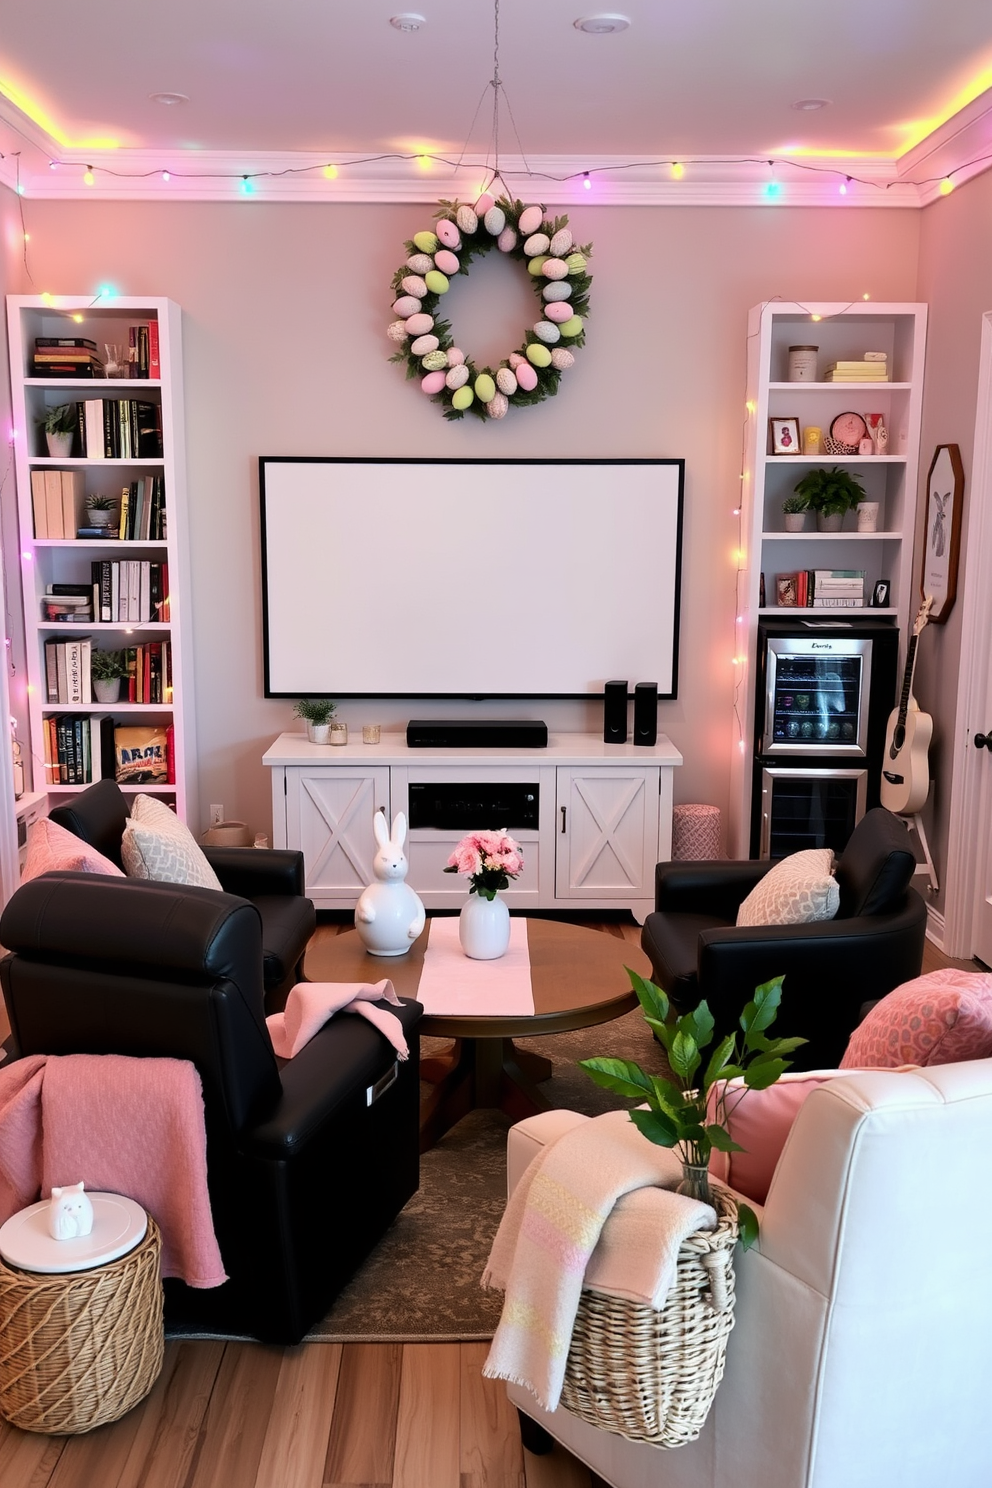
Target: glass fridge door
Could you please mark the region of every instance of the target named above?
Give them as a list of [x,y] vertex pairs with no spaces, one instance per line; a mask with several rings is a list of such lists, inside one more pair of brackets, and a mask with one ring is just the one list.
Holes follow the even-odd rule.
[[764,736],[761,748],[762,755],[820,755],[865,757],[867,747],[870,652],[860,649],[852,654],[819,656],[796,649],[787,641],[770,640],[766,666],[767,686]]

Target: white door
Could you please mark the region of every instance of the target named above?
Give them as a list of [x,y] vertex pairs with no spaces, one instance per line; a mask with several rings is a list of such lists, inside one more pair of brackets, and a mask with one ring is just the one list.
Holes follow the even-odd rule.
[[319,908],[346,908],[355,903],[359,894],[373,880],[372,863],[376,848],[371,818],[378,809],[389,810],[389,771],[386,767],[358,770],[299,767],[286,769],[287,841],[304,852],[306,892]]
[[[992,657],[990,662],[985,694],[984,719],[972,737],[972,745],[981,756],[979,806],[976,822],[985,824],[980,833],[985,845],[979,854],[974,917],[974,955],[986,965],[992,967],[992,841],[992,749]],[[978,739],[985,742],[977,746]]]
[[659,768],[641,765],[590,770],[558,768],[557,807],[556,898],[629,901],[650,898],[658,852]]

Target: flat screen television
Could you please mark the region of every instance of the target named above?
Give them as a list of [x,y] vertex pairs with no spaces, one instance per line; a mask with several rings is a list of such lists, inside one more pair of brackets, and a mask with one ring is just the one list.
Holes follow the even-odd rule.
[[265,692],[267,696],[533,698],[582,698],[599,695],[610,678],[656,682],[662,699],[677,696],[684,460],[678,459],[603,460],[318,458],[273,456],[259,458]]

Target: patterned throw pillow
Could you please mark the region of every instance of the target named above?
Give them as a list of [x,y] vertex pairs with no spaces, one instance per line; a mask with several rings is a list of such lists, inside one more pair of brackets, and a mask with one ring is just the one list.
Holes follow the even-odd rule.
[[222,890],[221,884],[189,829],[164,802],[144,794],[134,796],[130,815],[123,834],[121,852],[127,874],[131,877]]
[[125,876],[115,864],[71,832],[47,818],[42,818],[31,825],[28,829],[26,859],[20,882],[25,882],[41,874],[53,871],[82,872],[112,876]]
[[839,905],[839,887],[832,875],[834,857],[832,849],[808,849],[791,855],[773,866],[740,905],[736,922],[737,926],[790,925],[830,920],[836,916]]
[[992,973],[972,973],[948,967],[906,982],[881,999],[853,1032],[841,1063],[842,1068],[863,1067],[888,1068],[911,1062],[926,1066],[992,1057]]

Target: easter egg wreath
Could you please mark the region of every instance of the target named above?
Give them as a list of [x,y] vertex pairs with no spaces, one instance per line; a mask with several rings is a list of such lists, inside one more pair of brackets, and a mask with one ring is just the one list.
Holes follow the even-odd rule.
[[[399,348],[390,361],[407,364],[407,379],[419,378],[421,391],[442,406],[446,419],[461,419],[467,411],[484,420],[504,418],[509,408],[533,405],[557,393],[562,373],[574,365],[574,349],[584,344],[591,278],[586,269],[592,245],[575,248],[567,216],[545,220],[544,207],[483,195],[473,206],[440,200],[433,230],[417,232],[406,244],[407,257],[392,278],[394,319],[386,333]],[[495,367],[480,367],[454,343],[450,324],[438,312],[454,276],[467,274],[472,260],[494,248],[525,264],[539,301],[539,318],[525,332],[522,344]]]

